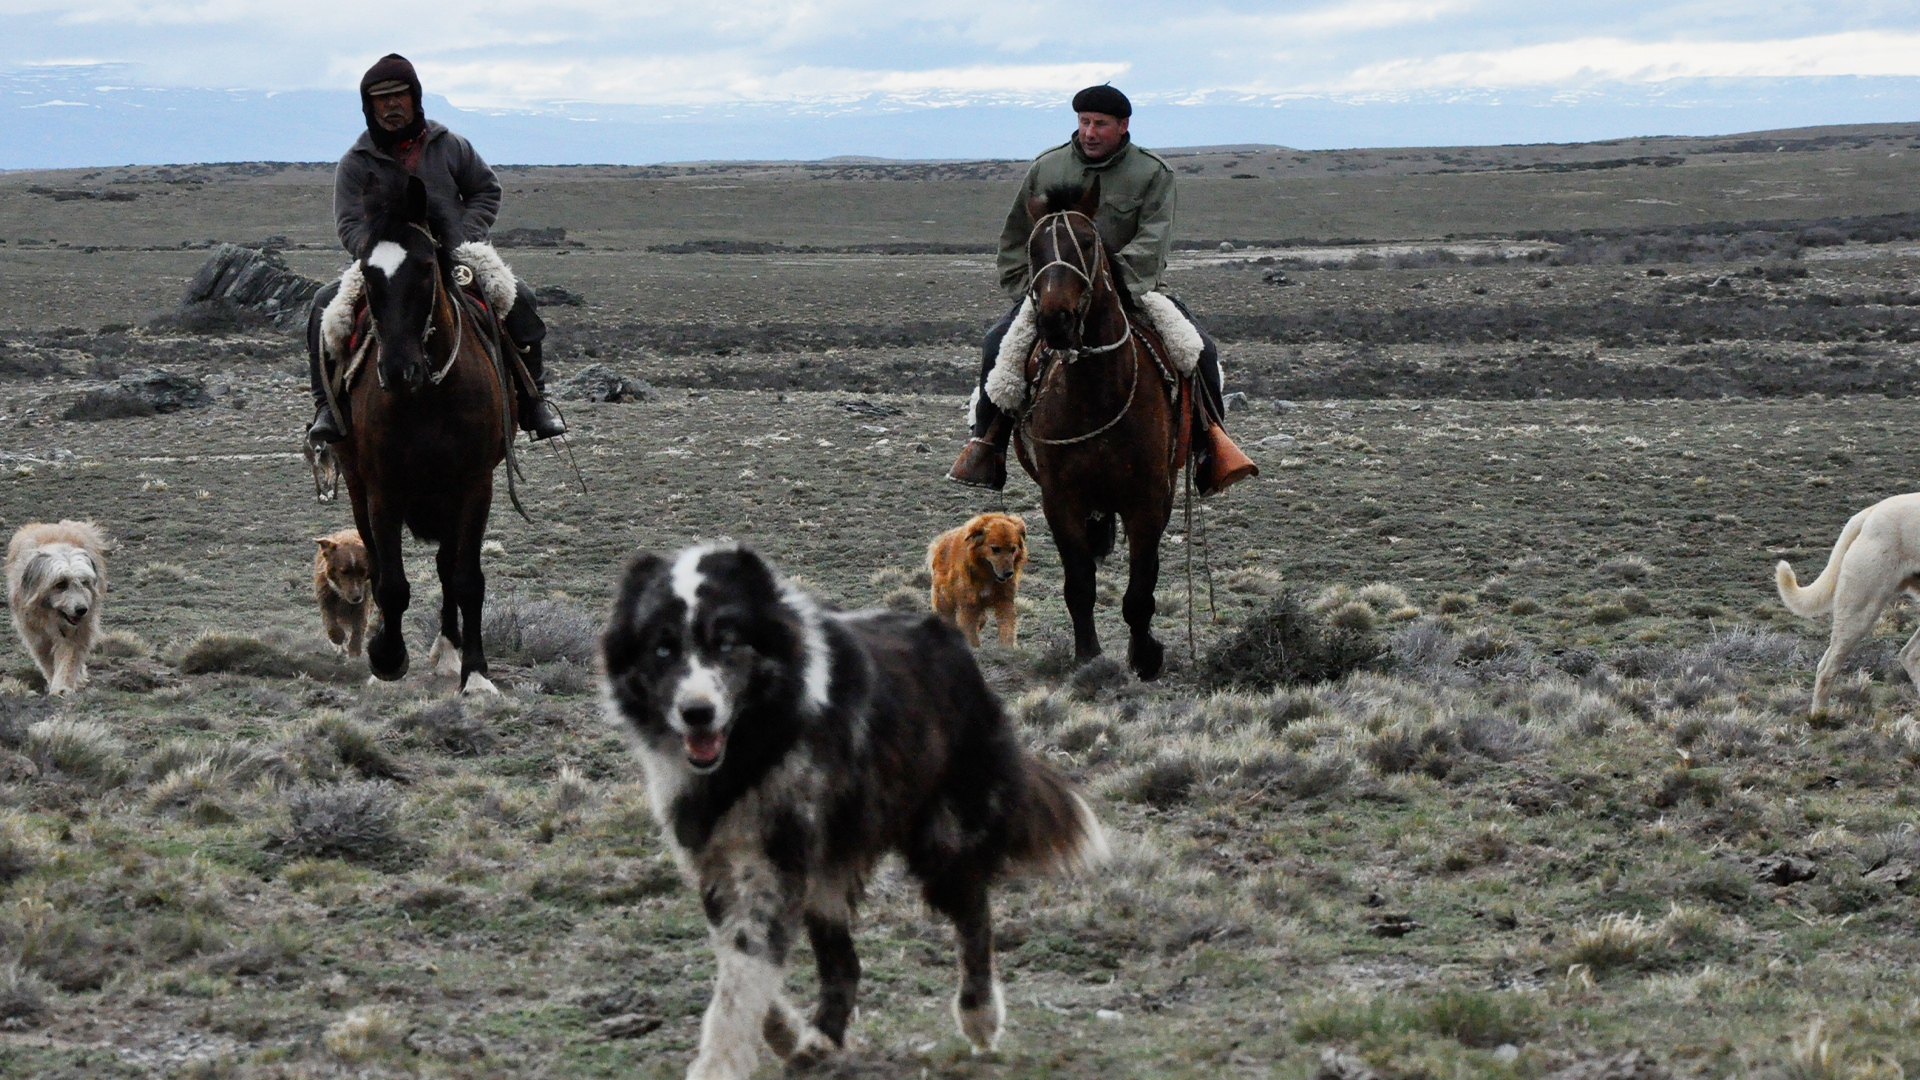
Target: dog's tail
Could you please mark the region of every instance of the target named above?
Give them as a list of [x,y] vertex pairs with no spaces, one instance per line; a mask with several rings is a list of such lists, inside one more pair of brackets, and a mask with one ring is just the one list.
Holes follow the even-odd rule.
[[1018,870],[1065,876],[1090,870],[1108,859],[1109,850],[1104,830],[1084,797],[1068,779],[1042,760],[1023,753],[1025,799],[1023,809],[1012,817],[1007,857]]
[[1839,574],[1845,555],[1861,531],[1870,510],[1859,512],[1849,520],[1836,542],[1826,566],[1818,578],[1806,586],[1800,586],[1790,564],[1783,559],[1776,565],[1776,584],[1781,600],[1789,610],[1802,617],[1814,617],[1830,613]]

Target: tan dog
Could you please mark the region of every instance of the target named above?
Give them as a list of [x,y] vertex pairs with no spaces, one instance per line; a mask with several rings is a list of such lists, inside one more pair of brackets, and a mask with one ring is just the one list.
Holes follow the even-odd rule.
[[315,539],[318,548],[314,562],[314,587],[327,639],[348,656],[357,657],[361,654],[370,588],[371,564],[364,542],[356,529],[349,528]]
[[990,608],[997,616],[1000,643],[1005,647],[1015,645],[1018,615],[1014,600],[1027,556],[1025,523],[1021,517],[998,513],[987,513],[976,516],[963,525],[938,536],[928,547],[927,560],[932,580],[931,605],[936,613],[962,630],[971,646],[980,645],[980,629]]
[[[1870,634],[1885,605],[1905,591],[1920,597],[1920,493],[1892,496],[1854,515],[1843,528],[1822,574],[1807,586],[1799,586],[1792,567],[1783,559],[1776,565],[1776,585],[1784,605],[1803,618],[1831,614],[1833,621],[1829,646],[1817,666],[1810,712],[1825,713],[1832,682],[1848,654]],[[1920,634],[1918,630],[1898,654],[1909,677],[1920,687]]]
[[70,693],[86,682],[85,660],[98,629],[100,601],[106,591],[104,539],[93,523],[63,520],[56,524],[34,523],[20,527],[10,542],[7,559],[7,581],[13,625],[47,682],[48,695]]

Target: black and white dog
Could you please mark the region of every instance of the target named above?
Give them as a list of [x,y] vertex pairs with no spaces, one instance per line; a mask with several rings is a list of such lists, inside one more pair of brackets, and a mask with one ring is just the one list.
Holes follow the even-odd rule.
[[[993,962],[988,888],[1007,871],[1067,872],[1104,858],[1105,836],[1087,804],[1058,772],[1026,753],[958,631],[931,615],[824,612],[751,551],[725,544],[685,549],[670,561],[643,554],[628,567],[602,641],[608,715],[630,739],[644,768],[651,806],[683,871],[699,889],[717,956],[717,979],[690,1079],[745,1078],[755,1069],[763,1040],[782,1058],[816,1059],[843,1045],[860,974],[850,927],[868,875],[886,853],[900,852],[931,906],[953,920],[963,972],[954,1012],[961,1031],[979,1051],[994,1047],[1005,1015]],[[822,997],[810,1024],[781,994],[784,962],[802,923],[817,959]]]

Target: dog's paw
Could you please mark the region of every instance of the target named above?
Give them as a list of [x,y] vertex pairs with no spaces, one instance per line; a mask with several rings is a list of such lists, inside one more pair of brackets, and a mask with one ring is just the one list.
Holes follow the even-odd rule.
[[444,635],[437,637],[428,657],[429,666],[435,675],[446,677],[456,677],[461,673],[462,661],[459,647],[454,644]]
[[789,1065],[798,1069],[806,1069],[826,1062],[840,1049],[826,1034],[809,1024],[803,1030],[793,1051],[787,1058]]

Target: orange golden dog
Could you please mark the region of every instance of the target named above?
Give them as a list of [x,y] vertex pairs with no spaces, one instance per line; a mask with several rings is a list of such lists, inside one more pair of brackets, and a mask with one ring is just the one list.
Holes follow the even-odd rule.
[[315,539],[318,549],[315,556],[313,583],[327,639],[347,655],[356,657],[361,654],[370,588],[371,564],[364,542],[356,529],[349,528]]
[[977,647],[988,609],[997,615],[1000,643],[1005,647],[1015,645],[1018,616],[1014,599],[1027,557],[1025,521],[1016,515],[988,513],[976,516],[963,525],[940,535],[928,546],[927,561],[932,580],[931,601],[933,611],[962,630],[970,644]]

